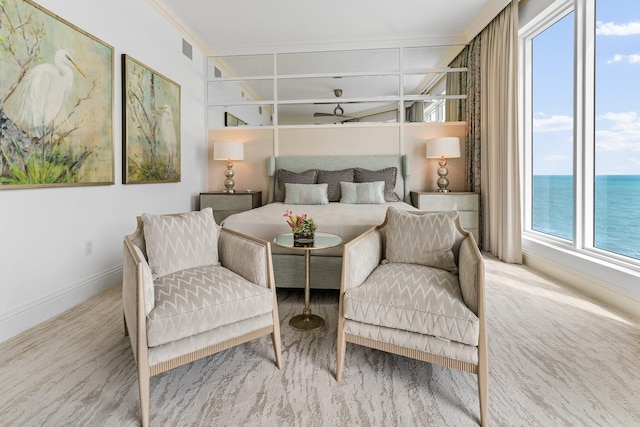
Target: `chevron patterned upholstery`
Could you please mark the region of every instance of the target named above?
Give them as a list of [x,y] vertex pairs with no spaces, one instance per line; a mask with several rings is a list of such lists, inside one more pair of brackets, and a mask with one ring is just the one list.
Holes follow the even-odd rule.
[[470,345],[477,346],[479,333],[479,322],[477,316],[464,304],[457,276],[445,270],[414,264],[396,264],[386,263],[375,269],[362,285],[346,291],[344,297],[344,317],[359,322],[439,337],[448,340]]
[[389,262],[398,263],[412,263],[444,269],[456,275],[458,270],[452,249],[458,237],[456,227],[454,222],[457,217],[456,211],[444,212],[432,212],[421,215],[414,215],[391,206],[388,212],[386,258]]
[[211,207],[201,211],[175,215],[143,215],[137,219],[138,227],[134,233],[124,237],[123,284],[122,291],[125,331],[129,336],[137,367],[142,426],[149,426],[149,377],[265,335],[271,335],[277,368],[282,366],[280,330],[270,243],[238,232],[221,228],[215,223]]
[[340,382],[345,359],[347,342],[477,374],[481,425],[488,425],[488,372],[486,326],[484,302],[484,270],[482,257],[472,234],[461,229],[456,211],[431,213],[415,211],[407,212],[389,206],[384,223],[367,231],[344,245],[342,275],[337,332],[337,355],[336,378]]
[[271,312],[273,303],[272,290],[251,283],[237,274],[221,266],[208,265],[179,271],[156,279],[155,283],[155,308],[148,314],[147,335],[149,348],[170,342],[255,316]]
[[218,230],[212,215],[212,208],[206,208],[201,211],[187,213],[175,216],[142,214],[142,219],[144,223],[144,232],[147,253],[154,280],[159,277],[181,270],[197,266],[218,264]]

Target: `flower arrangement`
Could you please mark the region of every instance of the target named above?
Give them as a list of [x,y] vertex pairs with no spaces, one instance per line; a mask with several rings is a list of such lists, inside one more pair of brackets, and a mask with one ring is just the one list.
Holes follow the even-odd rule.
[[312,218],[308,218],[306,214],[296,215],[295,216],[291,210],[286,210],[283,216],[288,217],[287,222],[291,228],[293,233],[298,233],[308,235],[313,233],[317,230],[317,226]]

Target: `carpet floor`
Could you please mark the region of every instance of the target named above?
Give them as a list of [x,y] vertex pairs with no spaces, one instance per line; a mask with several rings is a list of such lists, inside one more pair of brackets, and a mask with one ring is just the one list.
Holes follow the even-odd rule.
[[[150,420],[154,426],[466,426],[480,423],[476,376],[349,344],[341,383],[335,382],[335,356],[338,292],[334,291],[311,291],[311,309],[326,320],[325,328],[315,332],[299,333],[288,326],[289,319],[302,311],[304,296],[300,290],[278,290],[283,346],[283,370],[277,370],[270,337],[264,337],[151,378]],[[489,357],[489,423],[504,426],[640,426],[640,326],[554,283],[523,266],[509,265],[485,256]],[[121,299],[119,284],[54,318],[0,344],[0,426],[131,426],[140,424],[136,369],[128,338],[123,335]]]

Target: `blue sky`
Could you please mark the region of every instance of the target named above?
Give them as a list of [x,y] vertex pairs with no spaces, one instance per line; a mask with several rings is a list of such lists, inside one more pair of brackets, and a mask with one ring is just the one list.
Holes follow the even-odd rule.
[[[640,2],[636,0],[606,0],[597,2],[596,21],[596,175],[624,174],[640,174],[640,61]],[[533,46],[534,86],[533,90],[534,164],[534,174],[573,174],[573,134],[573,14],[569,14],[555,25],[534,39]]]

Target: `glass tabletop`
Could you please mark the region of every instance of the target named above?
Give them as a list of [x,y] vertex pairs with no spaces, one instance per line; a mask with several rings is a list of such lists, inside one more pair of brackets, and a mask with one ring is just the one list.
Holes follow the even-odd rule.
[[293,249],[308,250],[313,250],[324,249],[336,246],[342,243],[342,237],[329,233],[315,232],[313,245],[305,246],[302,247],[294,246],[293,233],[287,233],[276,236],[272,242],[279,246]]

